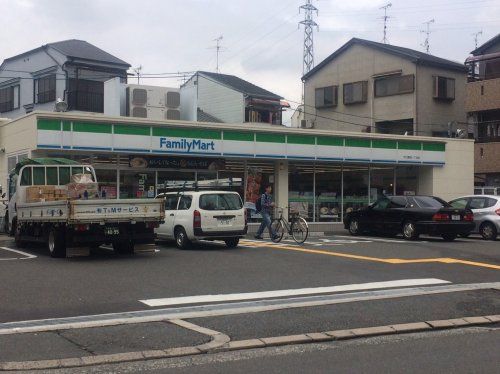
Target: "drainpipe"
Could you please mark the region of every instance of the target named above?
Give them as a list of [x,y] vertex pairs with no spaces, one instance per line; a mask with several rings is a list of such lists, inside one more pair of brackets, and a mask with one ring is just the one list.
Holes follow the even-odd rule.
[[69,81],[69,74],[67,69],[66,68],[66,61],[61,67],[65,74],[65,86],[63,92],[63,101],[67,102],[66,99],[68,89]]

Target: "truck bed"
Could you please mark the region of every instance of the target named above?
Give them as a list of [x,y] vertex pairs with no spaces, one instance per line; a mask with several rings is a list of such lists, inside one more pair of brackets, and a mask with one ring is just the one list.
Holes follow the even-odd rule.
[[91,200],[50,201],[44,202],[17,204],[17,218],[19,222],[63,222],[69,224],[103,223],[112,222],[129,222],[162,221],[164,218],[164,212],[163,201],[160,199],[130,199],[116,200],[97,199]]

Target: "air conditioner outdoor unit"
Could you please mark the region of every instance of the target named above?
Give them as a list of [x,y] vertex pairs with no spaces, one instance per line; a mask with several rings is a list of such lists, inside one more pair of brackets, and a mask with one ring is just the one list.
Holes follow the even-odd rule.
[[176,120],[180,119],[180,94],[179,89],[163,87],[138,85],[129,84],[126,89],[126,115],[132,117],[145,118],[159,120],[171,119]]
[[303,128],[314,128],[314,123],[310,120],[302,119],[300,122],[300,127]]

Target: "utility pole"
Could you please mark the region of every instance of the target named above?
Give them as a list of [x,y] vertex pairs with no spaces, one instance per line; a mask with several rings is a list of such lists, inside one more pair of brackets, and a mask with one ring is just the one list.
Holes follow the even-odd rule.
[[139,67],[133,68],[133,70],[137,76],[137,83],[139,86],[140,82],[140,77],[142,69],[143,68],[141,64]]
[[419,32],[427,34],[426,35],[426,38],[423,44],[422,45],[425,49],[427,54],[428,52],[428,55],[430,50],[429,37],[431,32],[430,29],[430,24],[434,23],[436,21],[433,19],[429,20],[429,21],[422,23],[426,25],[426,30],[422,30]]
[[212,41],[215,41],[216,43],[216,47],[212,47],[216,49],[216,73],[219,73],[219,55],[221,48],[222,48],[220,44],[223,38],[223,35],[222,35]]
[[475,49],[477,49],[478,45],[478,36],[481,35],[482,35],[482,31],[478,31],[480,32],[473,33],[472,36],[474,36],[475,45]]
[[387,15],[387,12],[388,8],[392,6],[392,3],[389,3],[379,8],[384,10],[384,15],[382,18],[384,22],[383,37],[382,43],[386,44],[388,43],[387,36],[387,22],[390,17],[391,19],[391,17]]
[[309,72],[314,66],[314,57],[313,34],[313,27],[319,28],[318,24],[313,20],[313,16],[314,10],[318,15],[318,9],[312,4],[312,0],[306,0],[306,4],[299,7],[299,12],[304,9],[305,13],[305,17],[304,20],[298,23],[304,25],[304,37],[303,60],[303,75]]

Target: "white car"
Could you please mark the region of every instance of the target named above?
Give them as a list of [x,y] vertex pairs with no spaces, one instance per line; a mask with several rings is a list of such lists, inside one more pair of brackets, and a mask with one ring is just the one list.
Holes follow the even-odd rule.
[[156,229],[157,239],[174,239],[178,248],[184,249],[194,242],[200,240],[223,240],[230,249],[237,246],[240,238],[244,237],[247,232],[246,212],[239,194],[235,192],[223,191],[186,191],[184,192],[169,192],[160,194],[157,198],[163,198],[165,203],[165,222]]

